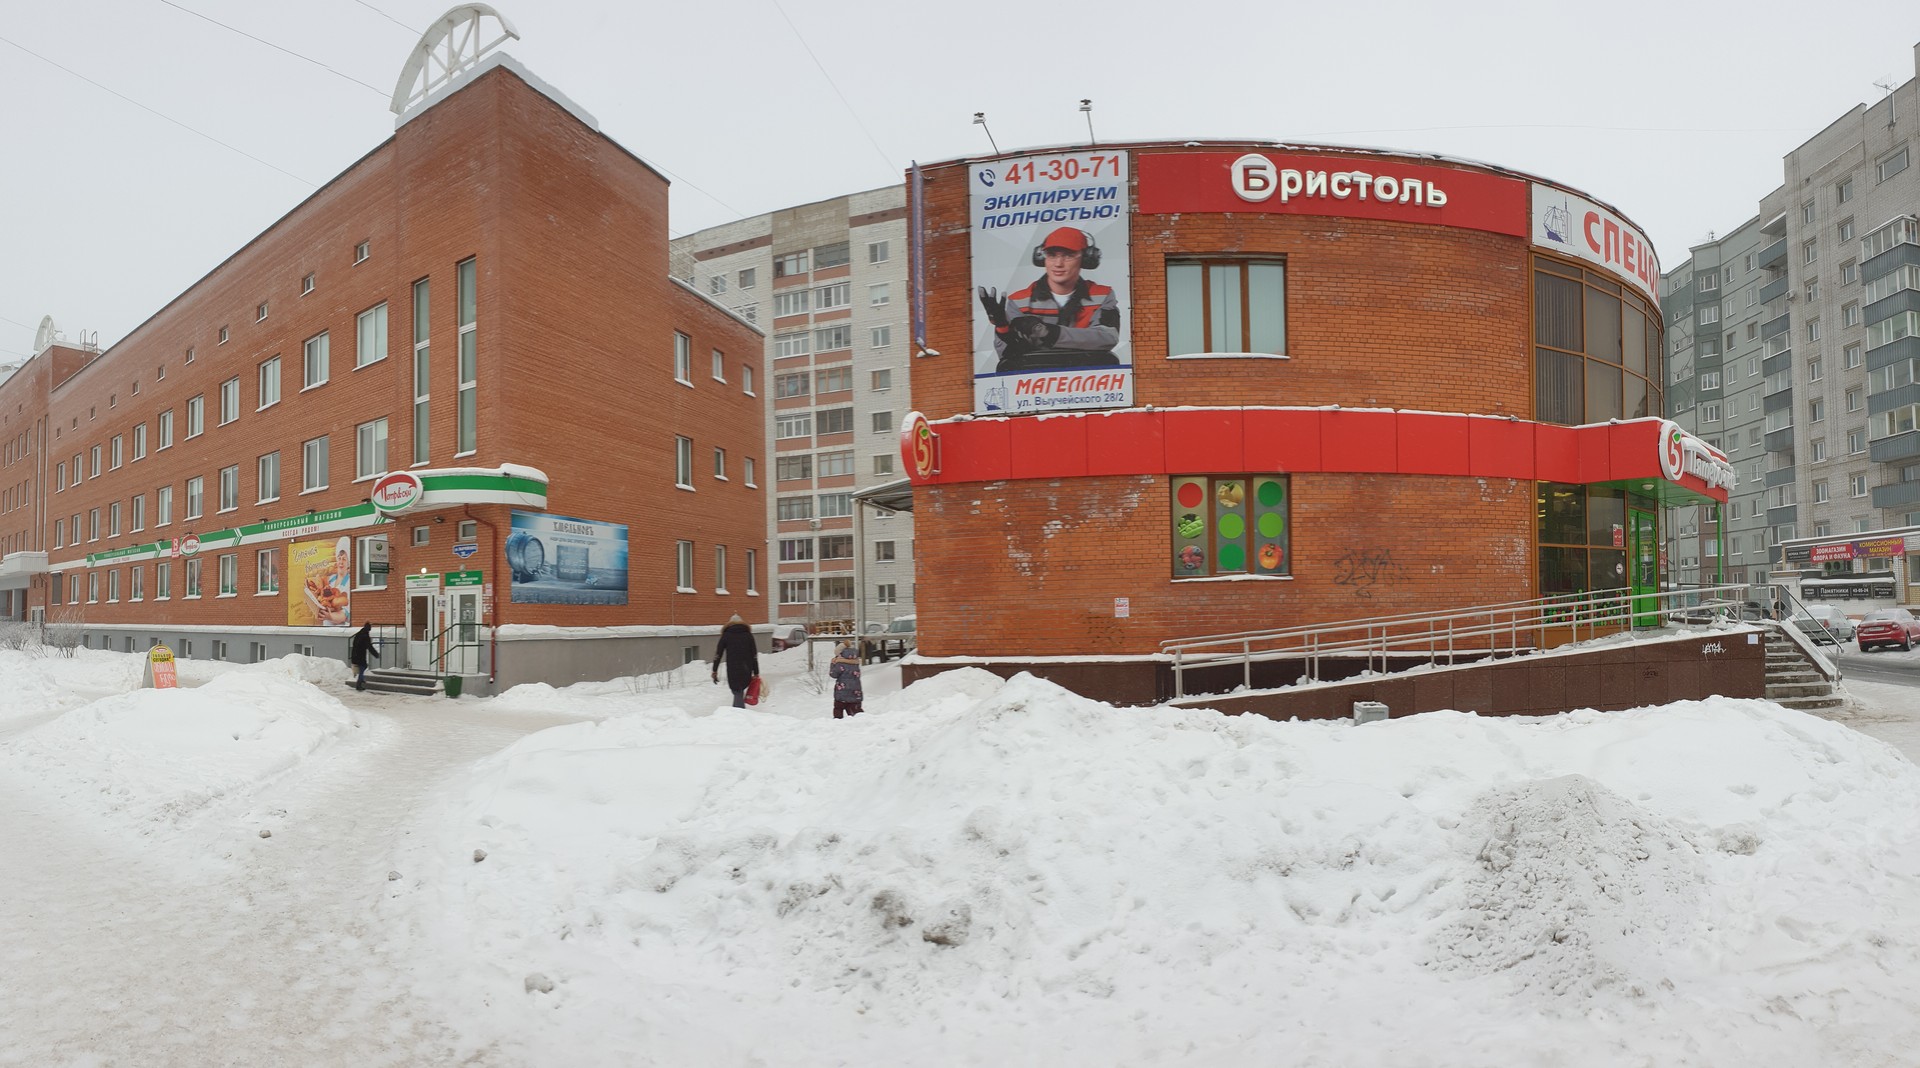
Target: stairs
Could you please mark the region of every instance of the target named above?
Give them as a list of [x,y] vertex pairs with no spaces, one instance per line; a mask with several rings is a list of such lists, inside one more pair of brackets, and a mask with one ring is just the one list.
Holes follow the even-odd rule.
[[1845,702],[1834,681],[1827,679],[1796,644],[1774,625],[1766,628],[1766,698],[1785,707],[1809,711],[1841,708]]
[[441,675],[396,668],[371,668],[365,674],[365,688],[370,691],[421,696],[433,696],[443,691]]

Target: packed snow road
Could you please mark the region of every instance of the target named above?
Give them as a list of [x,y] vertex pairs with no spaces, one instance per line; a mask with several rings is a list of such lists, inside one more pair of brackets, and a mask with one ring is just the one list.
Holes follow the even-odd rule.
[[[566,721],[549,715],[477,714],[471,704],[355,695],[359,725],[302,766],[301,773],[208,819],[177,847],[154,850],[115,834],[71,809],[0,779],[0,850],[8,870],[0,897],[1,965],[0,1018],[7,1022],[0,1063],[109,1065],[424,1064],[456,1061],[452,1035],[430,1008],[415,1001],[404,932],[376,917],[375,905],[390,885],[390,864],[424,798],[452,773],[532,732]],[[469,1063],[520,1063],[483,1054]]]

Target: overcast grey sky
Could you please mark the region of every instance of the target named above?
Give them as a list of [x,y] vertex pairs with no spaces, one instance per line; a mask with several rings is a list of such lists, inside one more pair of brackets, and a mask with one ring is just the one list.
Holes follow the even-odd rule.
[[[1002,149],[1084,140],[1079,98],[1094,99],[1094,132],[1103,140],[1229,137],[1334,142],[1440,152],[1536,172],[1608,200],[1644,226],[1669,268],[1709,231],[1737,226],[1781,179],[1780,157],[1855,104],[1880,97],[1874,81],[1911,79],[1920,10],[1911,0],[1862,0],[1836,18],[1777,0],[1747,3],[1238,2],[1108,3],[1074,6],[819,0],[717,0],[699,5],[597,0],[498,0],[523,37],[506,50],[600,119],[604,132],[674,176],[672,227],[679,234],[760,212],[897,182],[907,162],[981,153],[988,145],[970,115],[983,110]],[[41,315],[110,345],[392,132],[388,98],[409,51],[449,0],[0,0],[0,234],[0,363],[27,356]]]

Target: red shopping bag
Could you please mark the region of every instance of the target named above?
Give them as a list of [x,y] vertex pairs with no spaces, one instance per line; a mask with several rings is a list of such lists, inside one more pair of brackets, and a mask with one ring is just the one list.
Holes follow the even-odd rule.
[[744,699],[746,706],[754,706],[758,704],[763,692],[762,678],[756,676],[750,680],[749,684],[745,691]]

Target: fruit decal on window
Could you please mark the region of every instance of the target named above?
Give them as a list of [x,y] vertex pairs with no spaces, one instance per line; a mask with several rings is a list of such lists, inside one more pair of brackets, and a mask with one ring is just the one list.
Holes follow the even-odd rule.
[[1263,570],[1277,570],[1281,565],[1283,558],[1283,553],[1279,545],[1272,543],[1265,543],[1260,548],[1258,557],[1259,565]]
[[1182,568],[1188,571],[1197,571],[1204,564],[1204,555],[1198,547],[1193,545],[1187,545],[1181,549],[1178,555],[1178,559]]
[[1244,499],[1244,484],[1237,481],[1220,482],[1216,489],[1216,498],[1221,506],[1227,508],[1237,508]]
[[1189,539],[1198,538],[1204,533],[1205,525],[1202,519],[1196,513],[1186,513],[1177,520],[1176,528],[1180,537]]

